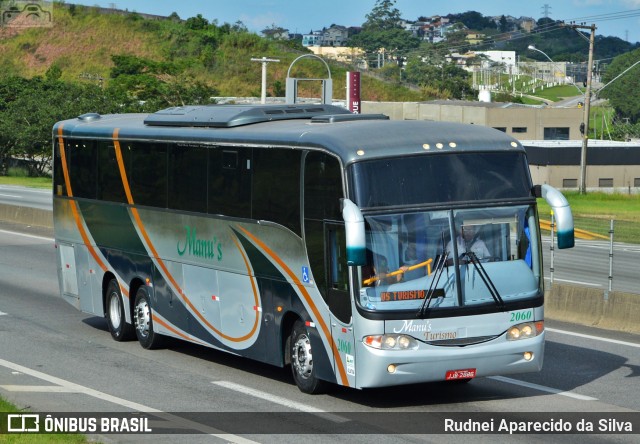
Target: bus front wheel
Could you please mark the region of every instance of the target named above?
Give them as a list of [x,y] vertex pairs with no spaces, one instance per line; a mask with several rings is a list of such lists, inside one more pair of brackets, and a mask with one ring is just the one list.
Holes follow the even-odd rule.
[[295,383],[302,392],[310,394],[315,394],[323,392],[326,386],[326,382],[317,378],[314,369],[314,365],[309,335],[305,326],[299,319],[294,324],[290,338],[290,351],[292,372]]
[[126,323],[125,310],[119,284],[116,279],[112,279],[107,288],[105,303],[106,308],[105,313],[109,331],[114,340],[119,342],[133,339],[133,325]]
[[162,336],[155,332],[153,328],[153,323],[149,294],[144,286],[138,289],[134,304],[134,319],[136,335],[141,346],[146,349],[152,349],[161,347],[163,340]]

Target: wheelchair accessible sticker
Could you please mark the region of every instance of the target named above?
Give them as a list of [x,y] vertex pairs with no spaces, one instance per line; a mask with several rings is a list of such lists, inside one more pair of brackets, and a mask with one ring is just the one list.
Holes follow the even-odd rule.
[[309,283],[310,281],[309,275],[309,271],[308,267],[304,266],[302,268],[302,281],[305,283]]

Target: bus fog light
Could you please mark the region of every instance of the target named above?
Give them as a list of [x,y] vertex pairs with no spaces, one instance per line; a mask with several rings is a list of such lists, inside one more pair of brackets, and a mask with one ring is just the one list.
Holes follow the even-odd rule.
[[393,364],[390,364],[387,368],[388,373],[392,374],[395,373],[397,366]]
[[524,352],[523,356],[526,361],[530,361],[532,360],[534,355],[533,352]]

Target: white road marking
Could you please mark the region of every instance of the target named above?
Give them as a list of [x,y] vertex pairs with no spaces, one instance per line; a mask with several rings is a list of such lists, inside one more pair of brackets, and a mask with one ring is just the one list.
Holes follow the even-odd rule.
[[491,379],[507,383],[521,386],[544,392],[560,395],[580,400],[589,401],[595,401],[598,399],[595,398],[578,394],[568,391],[564,391],[557,389],[540,385],[517,380],[505,377],[499,376],[490,376],[489,379]]
[[[554,281],[557,281],[569,283],[578,284],[586,286],[598,287],[602,287],[604,285],[598,284],[588,283],[580,281],[570,280],[564,279],[554,278]],[[550,281],[550,277],[545,277],[545,281],[546,280]]]
[[23,373],[59,386],[70,391],[80,393],[105,401],[110,402],[140,412],[151,413],[156,416],[172,423],[172,425],[178,425],[203,432],[226,441],[241,444],[253,444],[256,442],[234,435],[225,433],[217,429],[195,422],[180,417],[151,407],[121,398],[50,375],[0,358],[0,365],[9,369]]
[[15,198],[19,198],[21,197],[17,195],[5,194],[0,194],[0,196],[5,197]]
[[0,316],[6,315],[8,314],[0,311]]
[[212,384],[255,397],[261,399],[296,410],[309,413],[316,413],[323,418],[335,422],[340,423],[349,422],[350,420],[346,418],[331,414],[324,410],[304,404],[293,401],[286,398],[275,395],[250,388],[246,386],[227,381],[212,381]]
[[49,393],[77,393],[77,391],[73,389],[66,387],[55,385],[42,386],[26,385],[0,385],[0,389],[1,388],[7,391],[14,392],[26,392]]
[[563,334],[578,337],[589,339],[621,345],[637,348],[640,348],[640,344],[628,342],[606,338],[584,334],[550,328],[545,327],[545,331]]
[[0,233],[4,234],[15,235],[34,239],[38,240],[49,241],[53,242],[54,240],[53,238],[34,235],[17,232],[10,231],[4,230],[0,230]]

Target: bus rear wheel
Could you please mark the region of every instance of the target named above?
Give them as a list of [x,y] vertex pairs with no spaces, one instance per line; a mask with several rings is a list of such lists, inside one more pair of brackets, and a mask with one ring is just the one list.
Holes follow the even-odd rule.
[[107,322],[109,331],[113,339],[119,342],[133,339],[134,336],[133,325],[126,323],[125,308],[119,285],[116,279],[112,279],[109,283],[107,289],[105,303],[105,315]]
[[137,292],[134,304],[134,319],[136,335],[141,346],[146,349],[153,349],[161,347],[163,344],[163,337],[154,331],[153,326],[152,314],[149,295],[145,287],[140,287]]
[[294,324],[290,338],[290,351],[292,372],[294,381],[300,390],[305,393],[312,394],[322,393],[326,388],[326,382],[317,378],[315,372],[309,335],[305,326],[299,319]]

